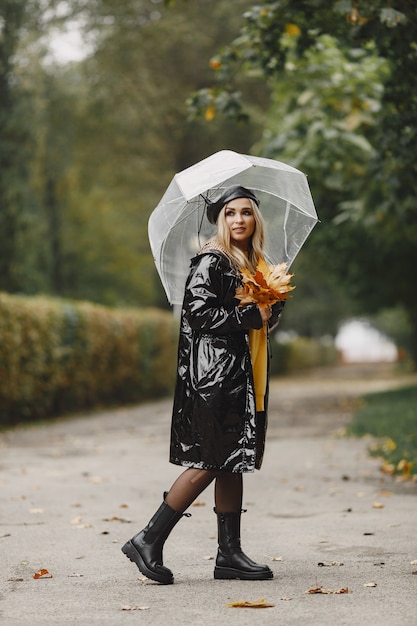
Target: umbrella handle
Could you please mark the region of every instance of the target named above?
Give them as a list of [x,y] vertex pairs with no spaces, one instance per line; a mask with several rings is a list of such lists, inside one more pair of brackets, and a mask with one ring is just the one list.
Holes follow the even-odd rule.
[[[200,236],[201,230],[204,217],[204,210],[203,210],[199,225],[197,234],[199,246],[201,249],[201,245]],[[206,204],[206,206],[209,202],[209,198],[204,195],[205,194],[200,194]]]

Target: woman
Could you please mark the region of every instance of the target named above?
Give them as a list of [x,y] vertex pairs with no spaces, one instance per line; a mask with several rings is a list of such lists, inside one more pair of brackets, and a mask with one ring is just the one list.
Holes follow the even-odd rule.
[[163,545],[172,529],[199,494],[214,480],[215,484],[215,511],[218,523],[218,549],[214,577],[220,579],[262,580],[272,578],[273,574],[268,566],[255,563],[242,551],[240,543],[240,525],[243,486],[242,474],[261,467],[265,438],[268,383],[267,327],[277,323],[284,304],[278,303],[271,308],[261,308],[254,304],[240,305],[234,294],[241,283],[240,269],[249,269],[253,274],[261,257],[264,239],[264,227],[257,197],[251,190],[235,185],[225,190],[219,199],[207,205],[207,216],[210,222],[217,225],[217,235],[205,245],[191,261],[191,269],[187,280],[182,310],[178,355],[178,368],[171,431],[170,462],[187,467],[164,496],[164,501],[146,527],[123,546],[122,550],[146,577],[164,584],[173,583],[173,574],[162,562]]

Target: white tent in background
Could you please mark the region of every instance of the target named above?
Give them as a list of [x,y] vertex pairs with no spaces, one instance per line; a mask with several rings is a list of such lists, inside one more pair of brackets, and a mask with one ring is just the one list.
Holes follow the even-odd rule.
[[360,319],[353,319],[344,323],[340,328],[335,340],[336,346],[340,353],[342,361],[346,363],[371,362],[393,362],[397,360],[398,356],[398,352],[397,348],[393,342],[379,331],[372,326],[368,320]]

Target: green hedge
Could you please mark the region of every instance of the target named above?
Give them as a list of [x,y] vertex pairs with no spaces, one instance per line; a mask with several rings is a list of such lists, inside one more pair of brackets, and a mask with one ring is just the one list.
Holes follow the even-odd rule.
[[175,375],[178,323],[170,313],[154,309],[144,310],[117,310],[82,302],[76,303],[39,297],[21,297],[0,293],[0,424],[6,425],[98,406],[141,401],[147,398],[164,395],[172,391]]
[[297,337],[281,343],[271,336],[271,350],[272,354],[271,365],[271,375],[282,375],[310,368],[328,366],[337,364],[339,359],[338,352],[333,341],[307,338],[303,337]]

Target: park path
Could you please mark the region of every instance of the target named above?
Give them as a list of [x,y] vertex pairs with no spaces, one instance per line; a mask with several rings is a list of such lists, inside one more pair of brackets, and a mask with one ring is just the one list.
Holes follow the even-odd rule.
[[[120,553],[121,544],[145,523],[180,470],[167,462],[171,399],[14,429],[0,433],[0,622],[9,625],[79,625],[162,624],[166,626],[224,624],[231,620],[238,626],[271,624],[325,626],[344,625],[417,626],[417,564],[417,544],[415,526],[417,515],[417,483],[401,483],[379,472],[379,461],[367,455],[367,441],[340,436],[363,394],[417,382],[417,376],[395,375],[390,365],[378,366],[346,366],[276,379],[271,385],[270,426],[263,470],[246,477],[242,537],[244,549],[256,560],[268,563],[274,571],[273,581],[214,581],[212,574],[216,543],[211,487],[191,508],[192,518],[181,520],[165,546],[165,561],[174,571],[175,585],[164,587],[143,579],[133,565]],[[240,600],[258,600],[263,597],[274,606],[263,610],[230,608],[226,604]],[[305,593],[316,588],[350,593]],[[48,570],[50,577],[33,578],[42,568]]]

